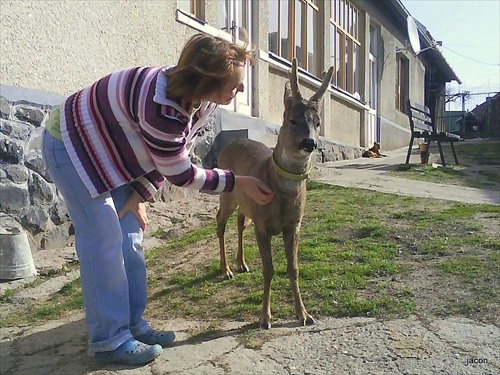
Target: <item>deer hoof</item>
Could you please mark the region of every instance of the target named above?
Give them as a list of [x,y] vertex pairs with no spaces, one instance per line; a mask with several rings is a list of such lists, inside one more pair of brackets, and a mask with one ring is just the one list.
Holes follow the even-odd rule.
[[259,321],[259,328],[267,330],[271,329],[271,323],[269,322],[263,322]]
[[234,274],[230,271],[227,271],[224,276],[224,280],[229,280],[234,278]]
[[242,266],[238,269],[239,274],[240,273],[245,273],[250,272],[250,271],[247,265],[244,265]]

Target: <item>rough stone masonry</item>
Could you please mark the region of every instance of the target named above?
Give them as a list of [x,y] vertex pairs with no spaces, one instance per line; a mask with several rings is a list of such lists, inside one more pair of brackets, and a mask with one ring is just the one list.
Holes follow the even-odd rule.
[[10,101],[0,95],[0,211],[5,213],[22,225],[29,233],[34,249],[53,249],[65,246],[73,233],[73,228],[64,203],[47,173],[41,156],[41,144],[44,125],[52,107],[47,105],[42,105],[22,100],[18,101]]

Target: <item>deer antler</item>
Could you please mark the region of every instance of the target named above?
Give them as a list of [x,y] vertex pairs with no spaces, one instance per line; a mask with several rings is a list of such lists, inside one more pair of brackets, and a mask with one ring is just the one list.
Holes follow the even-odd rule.
[[323,76],[323,80],[322,84],[318,89],[316,93],[311,97],[309,101],[319,103],[321,100],[327,88],[330,83],[333,73],[333,67],[334,66],[330,67],[327,73]]
[[302,97],[299,91],[298,85],[298,81],[297,68],[298,62],[296,58],[293,58],[292,62],[292,66],[289,78],[291,91],[293,102],[297,102],[302,100]]

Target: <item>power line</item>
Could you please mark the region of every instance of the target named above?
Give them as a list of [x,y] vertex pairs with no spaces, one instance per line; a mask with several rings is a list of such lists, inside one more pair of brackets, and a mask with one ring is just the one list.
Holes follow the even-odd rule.
[[459,56],[484,65],[495,66],[500,67],[500,63],[492,63],[481,61],[465,55],[459,53],[443,45],[442,47],[451,52]]

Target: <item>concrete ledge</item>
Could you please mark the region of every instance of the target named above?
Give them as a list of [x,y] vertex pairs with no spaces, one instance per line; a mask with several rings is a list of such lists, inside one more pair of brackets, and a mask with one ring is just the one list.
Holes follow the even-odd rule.
[[53,106],[61,104],[66,98],[66,96],[59,95],[47,92],[23,88],[0,84],[0,96],[2,96],[6,99],[11,102],[17,102],[21,101],[43,105]]

